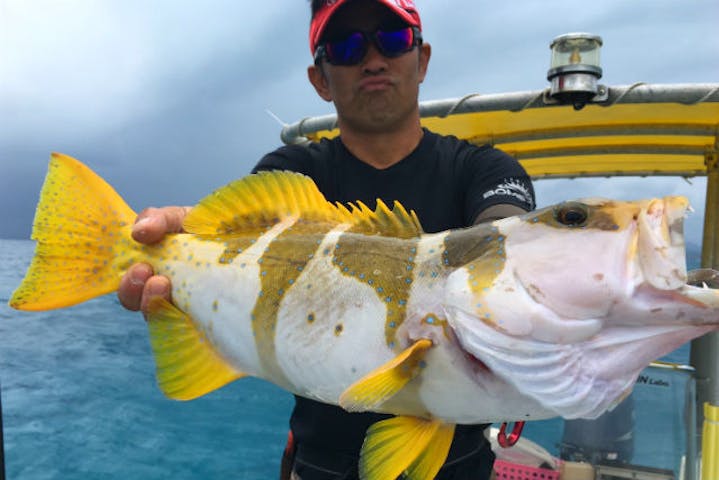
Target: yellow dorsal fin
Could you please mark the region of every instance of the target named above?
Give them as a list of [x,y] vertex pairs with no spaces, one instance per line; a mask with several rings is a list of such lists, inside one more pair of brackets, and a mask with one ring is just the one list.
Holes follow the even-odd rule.
[[158,384],[165,395],[176,400],[192,400],[246,375],[230,367],[213,348],[205,335],[198,330],[189,316],[167,301],[159,297],[150,300],[148,316],[148,324],[151,343],[155,359]]
[[368,234],[382,234],[388,236],[403,238],[411,238],[421,235],[422,229],[419,221],[414,211],[409,212],[396,200],[391,211],[382,200],[377,199],[377,206],[374,211],[370,210],[366,205],[361,202],[357,202],[357,205],[351,205],[354,222],[356,226],[355,231]]
[[375,423],[368,430],[361,451],[359,465],[359,477],[364,480],[377,480],[394,479],[404,473],[407,480],[432,480],[446,460],[454,433],[455,425],[445,424],[439,421],[407,416],[399,416]]
[[294,216],[302,217],[305,221],[336,224],[350,222],[349,211],[339,209],[327,201],[310,178],[299,173],[283,171],[258,172],[235,181],[219,189],[203,199],[191,211],[185,219],[184,228],[188,233],[215,235],[257,231],[262,232],[283,219]]
[[405,238],[421,235],[421,228],[414,212],[408,213],[399,203],[395,203],[393,210],[389,210],[380,200],[374,212],[362,204],[345,206],[328,202],[310,178],[302,174],[288,171],[263,171],[235,181],[204,198],[193,208],[184,221],[184,228],[186,232],[203,235],[229,235],[238,233],[263,232],[283,219],[296,217],[308,223],[329,224],[349,223],[355,226],[355,230],[367,234],[380,234]]
[[428,350],[432,345],[432,341],[425,339],[420,339],[393,359],[369,373],[345,390],[340,397],[339,405],[349,412],[374,410],[402,389],[406,384],[420,373],[424,365],[422,360]]

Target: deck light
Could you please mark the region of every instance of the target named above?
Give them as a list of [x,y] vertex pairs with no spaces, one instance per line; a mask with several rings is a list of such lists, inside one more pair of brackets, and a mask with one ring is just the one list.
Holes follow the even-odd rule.
[[598,85],[597,81],[602,75],[602,70],[600,66],[600,49],[603,40],[599,36],[586,33],[568,33],[555,38],[549,47],[552,51],[551,66],[547,74],[547,78],[551,83],[549,95],[554,99],[562,103],[572,103],[575,109],[580,110],[587,103],[603,93],[603,87]]

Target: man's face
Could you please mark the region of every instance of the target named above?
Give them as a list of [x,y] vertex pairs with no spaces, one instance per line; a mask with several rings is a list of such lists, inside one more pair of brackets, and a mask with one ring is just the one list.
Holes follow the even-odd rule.
[[[310,79],[322,98],[335,104],[341,128],[349,128],[364,132],[387,132],[399,126],[409,118],[417,115],[419,85],[424,78],[429,57],[430,48],[427,44],[395,58],[384,57],[374,45],[370,45],[367,54],[356,66],[334,66],[322,59],[322,66],[310,66]],[[373,32],[379,29],[391,30],[406,26],[388,9],[374,2],[357,1],[349,3],[334,15],[323,37],[329,39],[346,37],[349,33],[358,31]]]

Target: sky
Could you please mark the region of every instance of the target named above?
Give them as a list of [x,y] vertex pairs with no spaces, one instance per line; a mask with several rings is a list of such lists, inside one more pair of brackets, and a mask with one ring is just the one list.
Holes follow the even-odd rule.
[[[305,0],[196,0],[0,0],[0,238],[29,238],[33,214],[51,151],[59,151],[80,159],[109,181],[133,208],[178,204],[191,205],[218,187],[249,172],[262,155],[280,146],[280,122],[293,123],[306,117],[335,113],[332,106],[319,98],[306,79],[306,68],[312,60],[308,46],[309,2]],[[543,0],[488,1],[484,0],[416,0],[423,20],[423,37],[434,47],[427,77],[421,88],[420,101],[463,97],[468,94],[542,90],[546,88],[552,38],[568,32],[589,32],[603,37],[601,83],[611,86],[636,83],[699,83],[719,81],[719,36],[716,29],[719,7],[718,0]],[[616,198],[687,194],[696,206],[702,205],[705,179],[627,179],[545,180],[535,182],[539,206],[590,194]],[[698,209],[688,223],[698,242],[702,211]]]

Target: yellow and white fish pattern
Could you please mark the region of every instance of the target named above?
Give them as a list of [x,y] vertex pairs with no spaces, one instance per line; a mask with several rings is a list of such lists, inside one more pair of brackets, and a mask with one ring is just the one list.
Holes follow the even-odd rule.
[[461,230],[424,235],[416,216],[396,203],[391,210],[380,201],[374,212],[363,205],[329,204],[308,177],[290,172],[263,172],[234,182],[203,199],[184,220],[185,233],[170,235],[158,245],[144,246],[131,241],[131,225],[136,215],[111,187],[79,161],[53,153],[32,231],[38,247],[28,273],[9,303],[19,310],[41,310],[68,306],[115,290],[128,266],[142,260],[173,282],[172,301],[152,300],[148,323],[160,388],[171,398],[189,401],[246,375],[264,378],[296,394],[356,411],[377,411],[399,415],[370,427],[362,450],[360,473],[364,479],[433,478],[447,456],[455,424],[541,419],[559,415],[569,418],[598,416],[628,393],[640,370],[651,361],[694,337],[719,328],[719,292],[687,285],[681,224],[688,203],[679,196],[635,202],[596,200],[569,202],[533,213]]

